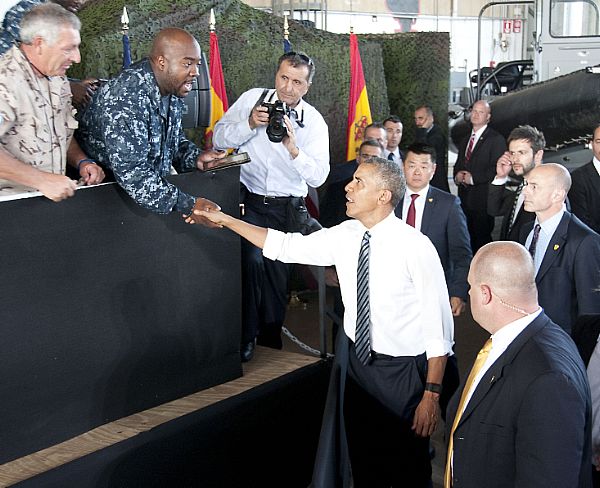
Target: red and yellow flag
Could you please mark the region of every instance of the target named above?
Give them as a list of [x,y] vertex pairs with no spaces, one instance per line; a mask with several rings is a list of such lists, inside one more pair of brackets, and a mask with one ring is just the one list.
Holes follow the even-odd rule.
[[218,42],[218,38],[215,32],[210,32],[209,71],[211,87],[211,117],[210,126],[206,129],[205,136],[205,146],[207,149],[212,148],[212,137],[214,127],[218,121],[228,109],[228,104]]
[[371,114],[360,54],[356,35],[352,33],[350,36],[350,88],[348,112],[347,143],[347,162],[355,159],[363,138],[364,128],[372,122]]

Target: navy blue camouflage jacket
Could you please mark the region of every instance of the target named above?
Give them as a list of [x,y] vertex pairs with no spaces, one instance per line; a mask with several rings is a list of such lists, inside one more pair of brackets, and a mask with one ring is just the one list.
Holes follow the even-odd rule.
[[185,103],[179,98],[171,95],[168,107],[163,104],[159,88],[147,58],[125,70],[98,90],[89,106],[82,115],[76,137],[80,145],[87,155],[112,171],[118,184],[141,206],[158,213],[168,213],[173,210],[189,214],[195,202],[195,197],[185,193],[164,178],[170,174],[171,164],[179,173],[196,168],[196,162],[201,150],[185,137],[182,128],[182,111]]

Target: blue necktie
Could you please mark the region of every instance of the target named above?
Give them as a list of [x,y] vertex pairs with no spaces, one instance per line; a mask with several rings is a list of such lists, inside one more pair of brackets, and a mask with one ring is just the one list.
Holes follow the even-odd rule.
[[367,365],[369,361],[371,349],[370,344],[370,311],[369,288],[369,278],[370,234],[367,230],[363,237],[358,260],[357,277],[357,312],[355,336],[355,348],[357,357],[363,365]]

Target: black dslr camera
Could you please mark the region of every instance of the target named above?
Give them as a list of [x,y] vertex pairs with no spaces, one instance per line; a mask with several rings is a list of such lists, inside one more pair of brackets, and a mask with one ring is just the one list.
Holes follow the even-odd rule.
[[280,143],[287,134],[287,129],[284,120],[284,115],[286,115],[286,111],[284,107],[284,103],[278,100],[273,103],[262,102],[262,105],[268,109],[269,120],[266,130],[267,135],[270,141],[274,143]]

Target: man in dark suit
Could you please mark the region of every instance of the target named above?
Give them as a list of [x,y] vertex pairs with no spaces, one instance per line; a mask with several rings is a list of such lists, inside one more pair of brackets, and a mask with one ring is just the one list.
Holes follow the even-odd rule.
[[[403,165],[407,186],[405,195],[396,208],[394,214],[420,231],[430,239],[437,251],[444,271],[453,315],[458,316],[464,311],[468,290],[467,276],[472,255],[465,217],[457,197],[430,185],[436,170],[436,155],[434,147],[421,143],[413,143],[407,150]],[[446,409],[448,401],[458,386],[459,380],[458,369],[455,356],[450,356],[445,369],[442,392],[440,396],[440,405],[442,412],[442,418],[446,419]]]
[[[500,157],[496,165],[496,176],[489,187],[488,202],[488,214],[492,216],[503,216],[499,240],[505,240],[518,241],[521,227],[525,224],[534,220],[536,214],[526,211],[523,207],[523,201],[524,197],[522,193],[524,186],[523,180],[531,170],[542,163],[545,144],[545,139],[542,132],[532,126],[524,125],[513,129],[507,140],[509,150]],[[512,190],[507,187],[516,184],[516,189]],[[516,175],[516,180],[511,177]]]
[[569,199],[571,206],[572,212],[597,233],[600,233],[600,124],[595,128],[592,142],[593,160],[589,163],[576,170],[571,174],[572,180],[572,186],[569,192]]
[[432,108],[428,105],[424,105],[419,107],[415,110],[414,117],[415,124],[417,128],[415,141],[434,147],[436,155],[436,170],[430,184],[435,187],[450,193],[448,181],[448,176],[447,155],[448,151],[447,146],[447,139],[444,135],[440,126],[434,123],[434,116]]
[[489,185],[494,178],[496,169],[496,163],[506,149],[504,138],[498,133],[487,125],[492,117],[489,104],[484,101],[476,101],[471,112],[472,133],[459,145],[457,161],[454,168],[454,180],[458,187],[458,194],[467,219],[467,223],[471,239],[471,246],[474,253],[483,245],[492,241],[491,233],[494,227],[494,219],[487,212],[488,191]]
[[399,147],[399,145],[402,139],[403,129],[403,125],[399,117],[395,115],[389,115],[383,122],[383,126],[386,131],[387,139],[387,145],[384,153],[384,157],[401,165],[403,161],[404,156]]
[[580,315],[600,313],[600,236],[565,209],[564,203],[571,184],[571,179],[567,169],[558,164],[547,163],[533,169],[527,177],[524,192],[524,205],[525,209],[536,214],[536,220],[523,227],[520,239],[530,251],[534,261],[539,301],[548,316],[570,334],[572,326]]
[[584,365],[571,338],[547,317],[538,305],[531,258],[524,247],[515,242],[494,242],[483,247],[474,257],[469,275],[471,309],[475,320],[492,335],[478,355],[470,375],[451,401],[448,410],[447,437],[449,441],[445,488],[498,488],[513,487],[544,488],[591,487],[591,398]]
[[[420,143],[414,143],[407,149],[404,165],[404,171],[407,182],[407,190],[403,199],[395,210],[397,216],[419,230],[431,240],[439,255],[445,274],[449,292],[452,311],[454,316],[459,316],[465,308],[465,303],[468,293],[467,275],[472,256],[465,216],[461,208],[458,198],[429,184],[436,170],[436,154],[433,147]],[[418,195],[414,200],[414,220],[408,218],[412,200],[411,195]]]

